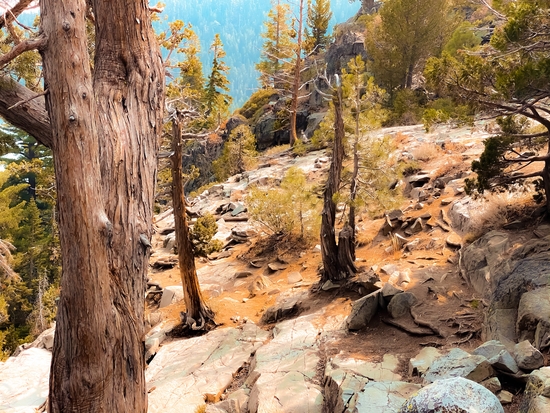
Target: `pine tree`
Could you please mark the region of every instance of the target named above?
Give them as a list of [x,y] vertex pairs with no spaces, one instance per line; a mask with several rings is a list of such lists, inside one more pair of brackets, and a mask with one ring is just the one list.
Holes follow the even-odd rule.
[[297,34],[292,28],[292,23],[289,21],[290,9],[289,5],[276,0],[272,3],[273,7],[268,13],[268,20],[264,22],[265,30],[261,35],[265,40],[262,50],[262,54],[260,62],[256,65],[256,69],[260,72],[260,82],[263,87],[268,88],[278,88],[282,86],[284,89],[288,89],[289,85],[284,73],[290,71],[293,65],[294,53],[294,38]]
[[308,0],[307,19],[307,25],[310,29],[306,28],[305,33],[305,46],[304,48],[307,53],[316,53],[326,48],[331,39],[331,36],[327,34],[329,23],[332,17],[332,13],[330,9],[330,0],[314,0],[313,5],[311,0]]
[[369,55],[372,59],[369,69],[374,74],[376,81],[391,94],[397,87],[411,88],[414,74],[421,72],[425,61],[429,56],[439,53],[456,25],[454,17],[451,11],[451,0],[387,0],[379,11],[380,18],[372,20],[368,25],[365,44]]
[[214,55],[212,63],[212,68],[206,84],[205,97],[206,107],[210,118],[219,125],[221,122],[221,117],[227,115],[232,99],[229,93],[229,80],[226,78],[230,68],[225,64],[223,59],[226,55],[219,34],[216,34],[210,48]]

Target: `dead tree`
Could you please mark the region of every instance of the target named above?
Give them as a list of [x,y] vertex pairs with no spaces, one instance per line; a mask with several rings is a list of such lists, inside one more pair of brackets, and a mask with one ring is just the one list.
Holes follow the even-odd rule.
[[180,274],[183,286],[184,300],[186,307],[186,313],[182,314],[182,320],[191,330],[204,330],[214,325],[214,313],[207,305],[202,295],[197,275],[192,244],[190,237],[186,208],[186,202],[184,194],[184,183],[182,163],[182,120],[180,114],[177,110],[173,122],[172,153],[171,157],[172,165],[172,195],[176,237]]

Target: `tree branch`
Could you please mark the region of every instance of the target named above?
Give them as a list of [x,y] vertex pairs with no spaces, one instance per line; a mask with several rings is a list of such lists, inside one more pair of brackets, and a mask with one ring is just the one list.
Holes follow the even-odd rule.
[[[36,93],[27,88],[14,80],[9,76],[0,74],[0,116],[12,125],[24,131],[33,137],[39,142],[47,147],[51,147],[52,139],[52,132],[48,114],[45,108],[45,101],[43,96],[36,96]],[[21,101],[25,101],[21,105],[17,106]]]
[[0,68],[3,67],[10,62],[26,51],[35,50],[39,50],[45,46],[47,41],[46,37],[42,36],[36,37],[38,38],[26,40],[20,43],[15,46],[8,52],[0,57]]
[[20,0],[18,4],[17,4],[12,8],[4,13],[0,18],[0,29],[4,27],[8,23],[15,19],[19,15],[28,7],[33,0]]

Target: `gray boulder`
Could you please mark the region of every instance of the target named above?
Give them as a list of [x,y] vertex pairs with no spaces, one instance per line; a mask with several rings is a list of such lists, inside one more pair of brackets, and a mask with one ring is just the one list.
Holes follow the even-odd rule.
[[545,367],[534,371],[529,376],[525,389],[524,395],[518,412],[537,413],[546,413],[550,411],[550,367]]
[[424,375],[433,362],[438,358],[442,356],[441,351],[436,348],[432,347],[425,347],[420,351],[418,355],[410,359],[409,364],[409,376],[420,376]]
[[485,357],[478,355],[472,355],[458,348],[454,348],[447,354],[435,360],[425,374],[424,379],[425,383],[432,383],[436,381],[456,377],[462,377],[476,382],[480,382],[492,376],[494,372],[489,362]]
[[484,356],[495,369],[505,372],[514,374],[520,372],[514,359],[503,344],[496,340],[491,340],[481,345],[472,352],[475,355],[479,355]]
[[496,396],[484,387],[477,383],[460,377],[457,377],[438,381],[419,390],[417,394],[407,400],[398,411],[400,413],[431,413],[435,412],[456,413],[504,413],[502,406]]
[[393,318],[399,318],[409,313],[411,307],[415,305],[418,301],[417,297],[413,293],[407,292],[402,292],[404,293],[397,294],[393,296],[388,305],[388,311]]
[[419,385],[398,381],[392,381],[390,382],[370,382],[365,386],[361,392],[355,394],[354,398],[352,399],[351,403],[355,408],[348,410],[353,413],[392,413],[396,412],[407,398],[421,389]]
[[377,311],[379,306],[379,299],[380,289],[358,300],[353,303],[351,312],[346,321],[346,325],[349,330],[359,330],[367,326],[370,321]]
[[541,352],[534,348],[528,340],[525,340],[515,345],[514,352],[516,362],[518,366],[522,369],[527,371],[531,371],[539,368],[544,365],[544,358]]
[[518,314],[516,326],[516,330],[517,336],[519,341],[529,340],[535,343],[535,347],[540,347],[540,343],[535,342],[535,333],[538,331],[541,337],[548,332],[550,332],[550,288],[546,287],[531,291],[525,292],[521,297],[518,308]]

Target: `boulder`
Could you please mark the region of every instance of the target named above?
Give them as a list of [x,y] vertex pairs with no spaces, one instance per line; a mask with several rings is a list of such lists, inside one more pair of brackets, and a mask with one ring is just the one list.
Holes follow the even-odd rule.
[[[516,327],[516,333],[519,341],[527,340],[535,342],[535,334],[538,330],[541,336],[545,333],[550,331],[550,288],[546,287],[530,291],[525,292],[521,297],[518,308],[518,313]],[[540,343],[535,343],[535,347]]]
[[48,393],[49,374],[52,354],[48,350],[40,348],[30,348],[23,351],[16,357],[11,357],[4,363],[0,362],[0,411],[8,413],[34,413],[36,409],[46,400]]
[[280,296],[275,304],[267,309],[262,316],[261,321],[262,324],[271,324],[290,317],[296,316],[305,310],[303,303],[305,293],[304,293],[292,296]]
[[529,375],[520,407],[519,412],[537,413],[541,413],[550,411],[550,367],[545,367],[534,371]]
[[394,295],[388,305],[388,311],[393,318],[399,318],[409,313],[411,307],[415,305],[418,301],[417,297],[413,293],[407,292],[402,292],[404,293]]
[[292,272],[287,275],[287,282],[290,284],[294,284],[302,281],[303,279],[302,274],[301,276],[300,272]]
[[259,293],[260,293],[273,285],[273,284],[270,279],[265,276],[261,275],[259,275],[249,284],[248,289],[249,293],[253,296]]
[[452,223],[452,227],[461,232],[467,232],[469,228],[470,220],[471,222],[470,208],[472,201],[470,197],[465,197],[465,198],[455,201],[450,208],[448,212],[449,217]]
[[180,284],[175,286],[169,286],[164,288],[163,291],[159,306],[159,308],[163,308],[183,300],[184,297],[183,288]]
[[472,355],[458,348],[454,348],[446,355],[442,356],[435,360],[426,372],[423,380],[427,383],[432,383],[436,381],[456,377],[462,377],[479,383],[493,375],[493,370],[489,362],[485,357],[478,355]]
[[423,376],[428,369],[434,361],[436,359],[442,356],[441,351],[436,348],[432,347],[424,347],[419,353],[418,355],[410,359],[409,364],[409,376]]
[[494,394],[496,394],[501,391],[502,387],[500,381],[497,377],[492,377],[486,380],[485,380],[480,383],[482,386],[486,388]]
[[471,354],[484,356],[488,360],[492,367],[503,372],[515,374],[519,372],[518,367],[514,359],[505,346],[500,342],[496,340],[492,340],[487,342],[486,342],[474,350]]
[[166,236],[163,241],[163,248],[168,249],[166,250],[172,251],[176,245],[176,236],[175,232],[172,232],[167,235]]
[[380,289],[356,301],[352,305],[351,312],[346,321],[347,330],[359,330],[367,326],[370,321],[377,311],[379,304],[379,299]]
[[544,365],[544,358],[541,352],[532,346],[528,340],[525,340],[515,345],[514,350],[514,354],[516,362],[519,368],[527,371],[531,371],[539,368]]
[[405,402],[398,411],[400,413],[429,413],[436,412],[469,413],[477,412],[496,413],[504,413],[504,410],[496,396],[484,387],[476,382],[460,377],[439,380],[423,388]]

